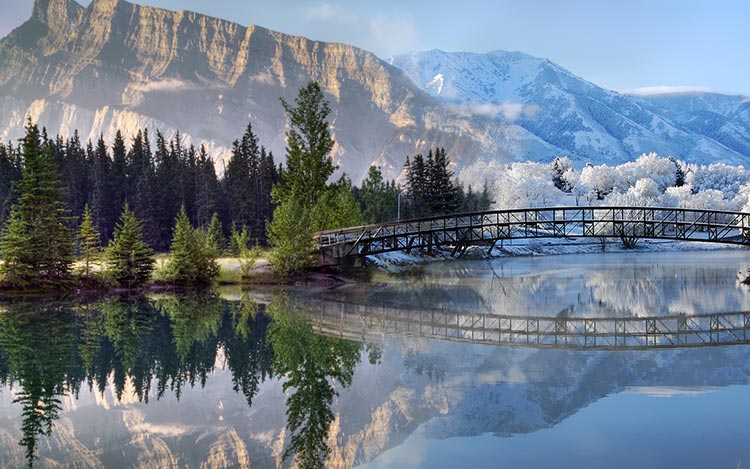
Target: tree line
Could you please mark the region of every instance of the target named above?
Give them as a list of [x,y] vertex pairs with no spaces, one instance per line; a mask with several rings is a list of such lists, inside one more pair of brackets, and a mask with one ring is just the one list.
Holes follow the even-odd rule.
[[[310,82],[291,104],[281,100],[288,117],[286,165],[276,164],[273,154],[262,146],[250,123],[234,145],[221,179],[205,147],[185,146],[179,134],[168,140],[157,130],[153,151],[148,129],[138,130],[129,147],[118,129],[110,149],[102,137],[83,146],[76,131],[70,138],[52,137],[29,120],[19,146],[0,143],[0,256],[3,260],[0,270],[17,287],[54,287],[69,283],[75,245],[85,264],[85,277],[90,273],[89,257],[105,246],[107,262],[118,285],[134,288],[148,280],[153,269],[153,252],[170,251],[169,275],[179,283],[208,283],[219,272],[215,259],[231,246],[236,254],[250,245],[273,246],[272,261],[282,275],[301,271],[311,265],[312,234],[319,230],[412,217],[485,209],[490,205],[486,185],[482,193],[464,192],[449,169],[450,162],[443,148],[406,160],[407,186],[403,189],[393,181],[385,181],[379,168],[372,166],[360,187],[355,187],[345,173],[332,182],[336,168],[330,154],[334,144],[327,119],[331,111],[318,83]],[[197,272],[191,261],[202,266]]]

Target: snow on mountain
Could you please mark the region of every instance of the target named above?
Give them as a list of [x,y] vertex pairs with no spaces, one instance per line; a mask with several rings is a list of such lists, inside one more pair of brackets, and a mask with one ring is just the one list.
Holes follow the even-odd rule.
[[701,163],[720,161],[732,164],[742,164],[748,160],[750,141],[747,98],[705,94],[688,99],[681,95],[665,98],[659,95],[646,97],[630,96],[603,89],[578,77],[548,60],[517,52],[494,51],[485,54],[461,52],[454,53],[432,50],[401,55],[390,60],[426,91],[449,105],[463,108],[473,113],[493,117],[498,124],[512,122],[528,131],[541,141],[553,146],[563,155],[568,155],[576,162],[619,163],[630,160],[645,152],[655,152]]
[[551,161],[555,156],[568,155],[577,163],[623,163],[650,151],[694,162],[745,163],[750,152],[750,115],[747,98],[726,99],[706,94],[699,99],[629,96],[602,89],[547,60],[517,52],[449,53],[435,50],[398,56],[389,63],[363,50],[344,44],[326,43],[272,31],[255,25],[245,26],[187,11],[177,12],[133,4],[123,0],[94,0],[85,8],[72,0],[35,0],[32,17],[0,41],[0,140],[18,139],[29,115],[51,134],[70,135],[75,128],[84,138],[111,141],[117,128],[128,137],[144,126],[162,131],[168,139],[179,130],[186,144],[205,144],[222,170],[233,145],[250,120],[262,143],[283,160],[286,119],[278,98],[290,101],[309,80],[318,80],[330,102],[335,162],[358,183],[373,163],[382,167],[387,178],[400,174],[406,156],[444,146],[458,170],[477,162]]

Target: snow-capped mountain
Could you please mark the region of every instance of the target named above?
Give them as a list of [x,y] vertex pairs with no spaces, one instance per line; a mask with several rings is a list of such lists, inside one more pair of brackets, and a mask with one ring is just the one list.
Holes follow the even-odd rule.
[[496,51],[484,54],[433,50],[400,55],[390,60],[426,91],[450,105],[493,118],[498,124],[512,122],[533,134],[541,141],[554,146],[560,154],[565,154],[578,161],[621,163],[645,152],[655,152],[697,162],[721,161],[733,164],[747,163],[750,152],[750,121],[748,117],[748,99],[706,93],[698,96],[672,95],[665,97],[637,97],[606,90],[580,78],[548,60],[534,57],[518,52]]
[[35,0],[31,18],[0,40],[0,140],[19,138],[28,115],[51,133],[70,136],[76,128],[83,139],[95,140],[102,134],[110,144],[117,129],[130,138],[139,129],[161,130],[168,139],[179,130],[186,144],[205,144],[222,171],[233,144],[250,120],[261,141],[281,161],[285,152],[286,117],[278,99],[292,100],[309,79],[319,81],[332,107],[330,120],[336,145],[332,154],[337,164],[358,183],[373,163],[380,165],[389,179],[401,173],[405,157],[439,145],[445,148],[458,170],[479,161],[551,161],[555,156],[568,155],[578,163],[622,163],[651,151],[695,162],[746,163],[750,150],[750,120],[747,99],[705,95],[692,99],[629,96],[599,88],[545,59],[499,51],[486,54],[422,52],[397,57],[389,63],[364,50],[344,44],[326,43],[273,31],[254,25],[246,26],[186,11],[173,11],[136,5],[123,0],[94,0],[85,8],[72,0]]

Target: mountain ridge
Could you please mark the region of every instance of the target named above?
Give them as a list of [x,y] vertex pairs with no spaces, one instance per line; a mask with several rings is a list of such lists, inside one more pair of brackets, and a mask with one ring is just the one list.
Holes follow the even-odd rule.
[[[479,161],[549,161],[560,155],[569,155],[579,166],[587,162],[621,163],[651,151],[699,162],[722,161],[736,165],[747,160],[750,137],[742,127],[746,115],[738,111],[735,118],[711,111],[713,129],[705,129],[685,112],[669,113],[669,105],[640,97],[630,97],[597,87],[550,61],[520,52],[493,51],[486,54],[433,52],[454,65],[446,73],[428,75],[432,84],[420,78],[421,53],[413,53],[411,67],[396,60],[384,61],[367,51],[341,43],[327,43],[289,35],[254,25],[247,26],[185,10],[173,11],[133,4],[123,0],[95,0],[86,8],[71,0],[35,0],[31,18],[0,40],[0,126],[0,140],[21,136],[26,115],[48,128],[48,133],[69,135],[77,128],[83,139],[95,140],[102,134],[110,143],[119,128],[127,138],[143,127],[161,130],[168,139],[179,130],[186,144],[205,144],[221,170],[231,153],[232,144],[250,120],[262,143],[282,160],[285,150],[284,130],[287,122],[278,98],[290,101],[309,80],[319,81],[333,109],[329,120],[336,143],[332,157],[356,182],[362,179],[371,163],[380,165],[388,178],[400,175],[406,155],[426,152],[430,147],[444,146],[458,170]],[[469,81],[456,80],[450,73],[457,68]]]
[[[741,130],[750,126],[750,118],[733,118],[724,115],[719,124],[728,127],[720,131],[709,131],[696,122],[689,126],[687,117],[678,118],[669,106],[658,106],[659,95],[648,97],[627,95],[601,88],[548,60],[523,53],[497,50],[484,53],[431,51],[403,54],[390,59],[391,63],[402,68],[422,88],[445,103],[499,110],[498,117],[508,119],[509,115],[502,109],[515,109],[514,121],[544,141],[557,147],[561,154],[567,154],[579,162],[586,161],[620,163],[642,153],[653,151],[703,163],[719,161],[735,164],[747,163],[750,135]],[[521,111],[532,105],[538,112],[531,115]],[[678,95],[677,100],[685,101],[688,95]],[[672,107],[683,107],[678,103],[672,103]]]

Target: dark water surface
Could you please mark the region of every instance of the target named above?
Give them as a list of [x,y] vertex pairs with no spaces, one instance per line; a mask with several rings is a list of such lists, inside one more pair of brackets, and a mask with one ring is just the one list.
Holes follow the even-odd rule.
[[750,290],[736,282],[738,272],[747,272],[750,256],[744,249],[711,252],[580,255],[434,263],[404,275],[377,275],[372,283],[315,294],[258,295],[253,292],[226,291],[219,294],[112,298],[96,302],[14,301],[0,304],[0,467],[72,467],[285,467],[290,466],[375,467],[750,467],[750,346],[743,345],[631,350],[583,350],[493,345],[425,337],[409,328],[373,327],[372,316],[383,310],[465,312],[518,317],[583,318],[632,318],[750,311]]

